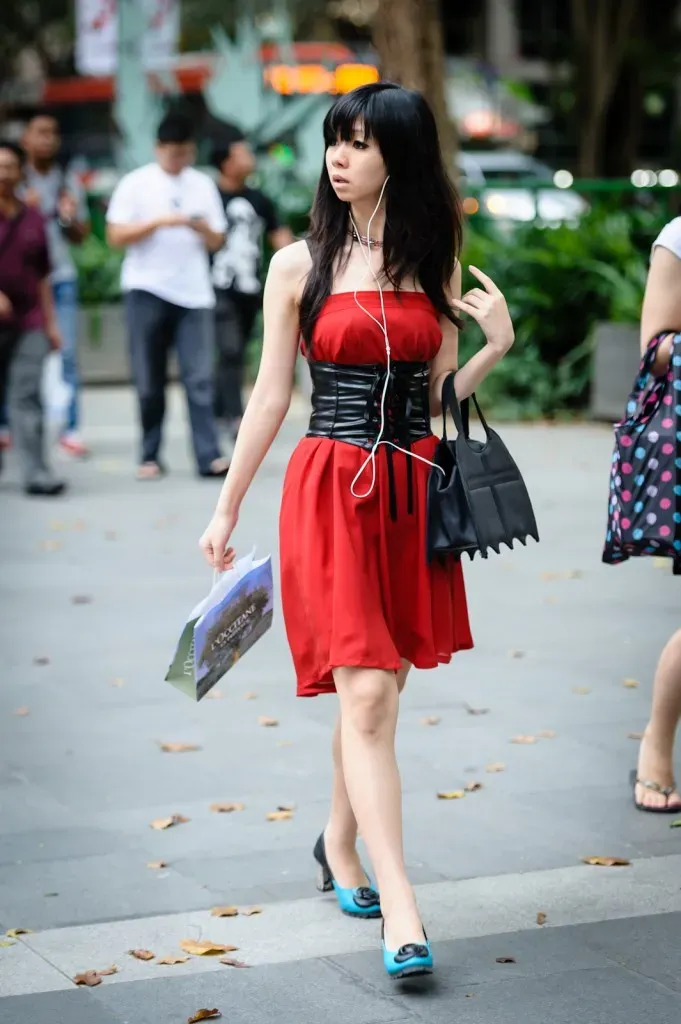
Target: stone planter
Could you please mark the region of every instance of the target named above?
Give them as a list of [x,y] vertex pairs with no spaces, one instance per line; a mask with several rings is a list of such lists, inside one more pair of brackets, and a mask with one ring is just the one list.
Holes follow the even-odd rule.
[[[79,359],[81,378],[84,384],[112,385],[129,384],[131,380],[124,309],[121,303],[80,309],[79,317]],[[169,379],[175,379],[177,375],[174,355],[169,359]]]
[[594,419],[614,422],[621,418],[640,364],[639,325],[611,323],[597,324],[593,332],[592,378],[590,408],[591,415]]

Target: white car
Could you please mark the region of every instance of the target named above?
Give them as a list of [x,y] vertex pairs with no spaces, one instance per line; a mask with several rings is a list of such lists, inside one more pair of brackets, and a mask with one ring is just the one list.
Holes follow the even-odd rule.
[[[554,172],[551,168],[532,157],[514,151],[460,151],[457,156],[457,166],[464,189],[467,183],[475,189],[485,214],[501,221],[518,222],[530,222],[538,220],[545,225],[576,224],[589,207],[583,197],[570,190],[572,176],[566,171]],[[521,183],[536,182],[539,188],[505,187],[515,181]],[[559,181],[562,187],[555,187]]]

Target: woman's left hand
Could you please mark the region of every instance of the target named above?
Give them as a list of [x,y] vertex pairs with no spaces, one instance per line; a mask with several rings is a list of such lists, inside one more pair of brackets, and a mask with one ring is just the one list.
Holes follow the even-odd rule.
[[480,325],[490,346],[502,356],[512,348],[514,337],[513,326],[504,296],[489,276],[474,266],[469,266],[470,271],[482,284],[484,288],[473,288],[459,299],[453,299],[453,306],[475,319]]

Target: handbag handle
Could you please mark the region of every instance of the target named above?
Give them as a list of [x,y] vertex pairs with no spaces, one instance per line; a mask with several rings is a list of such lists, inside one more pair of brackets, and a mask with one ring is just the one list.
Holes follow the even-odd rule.
[[[452,371],[445,379],[442,386],[442,393],[441,397],[443,418],[443,440],[447,441],[446,424],[446,416],[448,410],[451,414],[457,431],[468,443],[469,439],[469,398],[464,399],[460,405],[456,396],[454,381],[456,371]],[[471,396],[481,424],[488,439],[492,436],[490,429],[476,397],[475,392]]]

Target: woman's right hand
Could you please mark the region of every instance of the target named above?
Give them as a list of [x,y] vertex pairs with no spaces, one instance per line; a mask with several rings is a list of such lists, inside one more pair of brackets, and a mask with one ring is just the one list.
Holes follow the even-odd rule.
[[234,548],[228,548],[228,543],[238,520],[238,515],[234,513],[228,513],[216,511],[200,540],[199,545],[209,565],[219,572],[223,572],[230,568],[235,558]]

